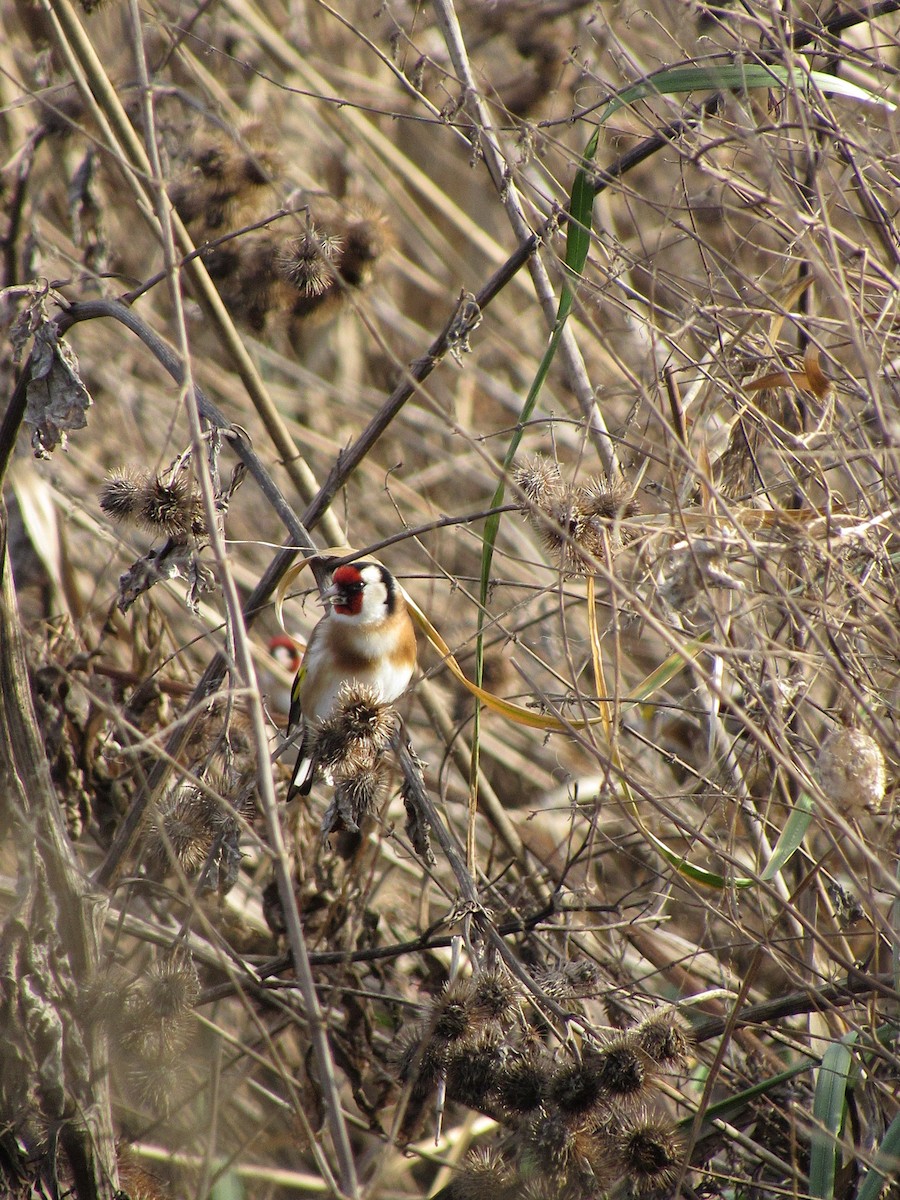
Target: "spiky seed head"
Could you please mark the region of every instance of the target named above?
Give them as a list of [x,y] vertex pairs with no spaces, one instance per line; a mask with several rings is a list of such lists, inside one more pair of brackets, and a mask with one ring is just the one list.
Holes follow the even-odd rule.
[[633,1190],[640,1195],[653,1194],[670,1183],[684,1152],[683,1143],[673,1122],[666,1115],[642,1113],[630,1120],[625,1120],[617,1138],[618,1148],[625,1169],[632,1178]]
[[632,1032],[635,1046],[654,1063],[663,1067],[675,1068],[684,1066],[690,1053],[691,1039],[674,1008],[652,1014],[644,1019]]
[[576,1129],[568,1178],[569,1185],[582,1188],[579,1194],[593,1197],[609,1188],[621,1178],[621,1159],[615,1144],[603,1128],[590,1123]]
[[646,1071],[642,1058],[629,1039],[624,1037],[615,1040],[600,1051],[592,1055],[592,1064],[602,1090],[608,1097],[618,1099],[635,1098],[641,1094],[646,1085]]
[[447,1094],[450,1098],[471,1108],[482,1110],[488,1096],[496,1082],[506,1054],[506,1046],[495,1036],[488,1035],[473,1042],[452,1042],[448,1048],[448,1060],[446,1074],[446,1084]]
[[103,483],[99,495],[100,508],[116,521],[129,521],[137,519],[141,498],[142,490],[147,478],[146,474],[126,468],[116,472]]
[[511,1167],[493,1147],[479,1147],[472,1151],[451,1182],[450,1193],[452,1200],[511,1200],[515,1194],[517,1181]]
[[401,1042],[397,1056],[397,1074],[402,1083],[413,1082],[413,1095],[428,1095],[446,1069],[447,1063],[447,1044],[433,1040],[427,1031],[419,1030]]
[[106,970],[100,972],[91,980],[82,986],[78,995],[78,1012],[87,1024],[99,1023],[109,1027],[118,1024],[125,1010],[135,1005],[132,996],[135,986],[134,978],[119,967],[113,966]]
[[589,503],[584,489],[578,485],[566,483],[562,485],[534,519],[534,524],[547,550],[565,575],[579,575],[591,572],[593,559],[603,557],[603,541],[591,516]]
[[540,1109],[546,1100],[552,1068],[547,1060],[537,1055],[524,1054],[513,1057],[505,1063],[498,1072],[495,1084],[495,1094],[503,1111],[514,1116],[531,1114]]
[[184,472],[179,472],[173,477],[165,477],[155,474],[148,477],[141,488],[137,511],[137,520],[152,532],[165,534],[178,539],[185,538],[195,524],[195,505],[190,482]]
[[593,479],[583,485],[585,511],[597,534],[598,549],[602,548],[601,530],[609,547],[614,552],[631,539],[630,532],[621,528],[620,523],[637,515],[640,511],[640,502],[621,487],[611,486],[604,481]]
[[389,746],[395,730],[395,715],[393,707],[383,703],[377,690],[366,684],[352,682],[342,684],[333,714],[318,724],[316,735],[316,755],[322,767],[335,773],[351,775],[373,769]]
[[435,1039],[447,1042],[457,1042],[472,1038],[477,1033],[480,1023],[474,1004],[474,990],[470,980],[461,978],[448,984],[432,1002],[431,1007],[430,1028]]
[[193,788],[180,790],[162,809],[159,822],[152,824],[148,832],[147,849],[148,868],[166,871],[170,863],[170,850],[186,875],[190,877],[202,868],[207,861],[214,841],[221,828],[221,810],[204,791]]
[[[558,462],[542,454],[536,454],[528,457],[514,467],[513,481],[532,505],[543,507],[556,495],[561,484],[561,474]],[[524,511],[529,517],[532,515],[530,507],[525,507]]]
[[311,221],[305,233],[301,236],[286,243],[280,251],[277,262],[279,273],[303,296],[309,298],[319,297],[335,282],[337,275],[336,262],[343,249],[344,239],[339,235],[321,230]]
[[486,1021],[495,1021],[502,1024],[512,1023],[518,1011],[521,995],[520,990],[510,975],[503,969],[490,969],[477,972],[472,977],[473,1001],[476,1008],[482,1012]]
[[163,1019],[183,1015],[193,1008],[200,994],[200,984],[196,969],[190,959],[183,955],[175,954],[167,958],[159,960],[150,967],[143,982],[143,992],[147,1007]]
[[576,1132],[562,1115],[555,1113],[537,1117],[528,1124],[523,1133],[523,1146],[525,1162],[533,1165],[543,1172],[556,1176],[565,1175],[576,1142]]
[[183,1049],[179,1048],[170,1052],[159,1053],[145,1059],[131,1059],[125,1063],[125,1077],[129,1088],[141,1104],[155,1116],[168,1116],[184,1100],[189,1084],[187,1073],[184,1069]]
[[337,268],[344,283],[353,288],[363,287],[370,282],[375,264],[385,254],[392,244],[391,230],[386,217],[377,207],[362,200],[356,200],[345,206],[343,220],[336,228],[341,238],[341,247],[336,256]]
[[816,764],[816,771],[822,790],[838,809],[851,814],[867,809],[879,813],[884,800],[887,780],[884,756],[878,744],[871,735],[861,729],[841,727],[827,736],[820,749]]
[[582,1118],[597,1106],[604,1094],[603,1078],[597,1070],[590,1055],[585,1055],[583,1061],[567,1064],[558,1069],[550,1080],[548,1098],[565,1117]]
[[382,763],[359,762],[346,758],[340,763],[340,772],[333,772],[335,787],[333,801],[322,827],[323,834],[328,834],[342,827],[351,832],[358,832],[361,824],[366,817],[377,810],[384,796],[386,788],[386,772]]
[[566,964],[555,970],[545,972],[537,977],[536,981],[544,992],[553,999],[562,1001],[588,996],[597,991],[600,981],[600,970],[597,964],[587,959],[581,959]]

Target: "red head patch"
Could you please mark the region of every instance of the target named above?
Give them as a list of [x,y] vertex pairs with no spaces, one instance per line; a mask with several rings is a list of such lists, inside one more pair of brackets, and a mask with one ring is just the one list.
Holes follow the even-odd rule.
[[352,564],[339,566],[335,571],[332,580],[332,585],[335,591],[334,608],[337,613],[350,616],[356,616],[361,612],[363,604],[363,593],[365,582],[358,567]]

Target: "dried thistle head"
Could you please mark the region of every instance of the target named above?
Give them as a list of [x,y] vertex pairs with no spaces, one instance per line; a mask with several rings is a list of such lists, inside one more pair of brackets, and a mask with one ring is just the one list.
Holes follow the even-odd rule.
[[263,332],[271,315],[290,304],[291,287],[280,275],[278,266],[281,243],[277,234],[267,229],[246,234],[235,241],[217,247],[204,257],[211,275],[215,278],[221,295],[232,316],[256,333]]
[[634,1192],[641,1196],[653,1195],[666,1187],[671,1181],[684,1154],[683,1143],[673,1122],[665,1115],[644,1112],[624,1118],[615,1139],[624,1168],[631,1181]]
[[[524,459],[521,463],[516,465],[513,471],[513,481],[532,505],[543,507],[556,495],[561,485],[561,475],[559,464],[554,460],[542,454],[535,454]],[[530,516],[530,509],[526,509],[525,514]]]
[[616,550],[631,540],[631,534],[620,527],[620,523],[636,516],[640,513],[640,501],[622,486],[612,486],[599,479],[591,479],[583,485],[585,508],[600,529],[604,530],[612,549]]
[[470,979],[460,978],[446,985],[440,994],[431,1001],[428,1025],[432,1036],[438,1041],[456,1043],[470,1041],[476,1036],[482,1023],[474,1002],[474,991]]
[[853,815],[865,810],[880,812],[885,797],[887,781],[884,756],[876,740],[864,730],[840,726],[826,737],[819,751],[816,763],[816,773],[823,792],[840,811]]
[[655,1064],[672,1069],[682,1067],[686,1064],[691,1048],[691,1038],[676,1010],[669,1008],[650,1015],[631,1031],[635,1046]]
[[337,262],[345,243],[341,235],[321,230],[310,220],[304,234],[285,243],[278,256],[277,264],[279,272],[304,298],[318,298],[335,283],[337,275]]
[[164,534],[177,540],[186,540],[189,535],[200,535],[205,532],[205,524],[198,494],[185,471],[179,471],[172,475],[151,474],[143,482],[137,504],[136,519],[151,532]]
[[428,1035],[427,1030],[419,1030],[401,1041],[397,1058],[397,1071],[399,1080],[404,1083],[413,1083],[413,1094],[419,1096],[429,1094],[445,1071],[447,1064],[447,1043],[436,1041]]
[[559,1178],[564,1178],[570,1166],[570,1161],[576,1146],[577,1132],[559,1112],[536,1117],[525,1126],[522,1136],[523,1166]]
[[446,1070],[446,1089],[448,1097],[471,1108],[484,1111],[489,1094],[494,1088],[508,1051],[507,1046],[497,1034],[490,1031],[479,1036],[473,1041],[453,1042],[448,1047],[448,1058]]
[[521,993],[519,987],[508,972],[501,968],[478,970],[471,978],[473,1001],[476,1010],[482,1014],[485,1021],[492,1021],[502,1025],[512,1024],[520,1011]]
[[341,244],[336,259],[341,279],[351,288],[361,288],[371,281],[376,263],[392,246],[393,240],[389,223],[385,214],[374,205],[363,199],[355,199],[345,204],[341,221],[335,226],[334,235],[339,237]]
[[207,862],[216,839],[222,831],[227,815],[205,790],[189,787],[178,789],[169,800],[161,805],[158,821],[153,823],[148,830],[146,859],[148,872],[164,874],[168,872],[172,855],[188,877],[194,876]]
[[267,187],[283,172],[283,160],[274,142],[259,123],[248,124],[237,139],[221,133],[200,135],[194,143],[184,175],[169,187],[170,199],[198,241],[205,237],[218,235],[228,229],[250,221],[261,214]]
[[549,552],[566,575],[581,575],[592,572],[595,560],[604,560],[619,550],[627,539],[623,534],[620,522],[638,511],[638,504],[625,490],[610,486],[598,480],[590,480],[583,484],[562,481],[559,464],[543,455],[536,455],[523,461],[513,472],[514,481],[524,494],[526,502],[521,507]]
[[157,960],[147,971],[142,984],[143,997],[147,1007],[161,1018],[169,1018],[184,1015],[192,1009],[200,995],[200,982],[195,966],[188,956],[176,953]]
[[566,963],[557,969],[544,972],[536,977],[536,982],[550,998],[560,1001],[564,1001],[589,996],[597,991],[600,983],[600,970],[597,964],[587,958]]
[[126,467],[115,472],[102,484],[99,495],[100,508],[116,521],[126,522],[138,519],[143,486],[147,481],[147,473]]
[[342,685],[333,714],[318,724],[316,735],[316,755],[321,766],[336,777],[346,778],[372,770],[382,757],[389,746],[395,730],[395,717],[393,708],[381,701],[379,692],[369,685],[352,682]]
[[168,1117],[186,1097],[191,1082],[185,1069],[183,1047],[169,1052],[159,1053],[152,1057],[127,1059],[122,1065],[125,1084],[128,1091],[136,1098],[137,1102],[155,1116]]
[[451,1200],[513,1200],[518,1192],[518,1181],[511,1167],[493,1147],[479,1147],[471,1152],[452,1180],[449,1190]]
[[386,789],[386,772],[384,763],[380,761],[372,762],[351,757],[342,758],[339,771],[333,771],[335,787],[333,798],[321,827],[323,837],[342,829],[357,834],[364,819],[377,810],[383,800]]
[[605,1072],[596,1068],[592,1055],[586,1053],[582,1061],[567,1063],[558,1068],[550,1080],[548,1094],[549,1101],[565,1118],[582,1120],[597,1107],[605,1095]]
[[635,1100],[645,1092],[648,1084],[645,1062],[629,1037],[620,1037],[610,1042],[600,1051],[591,1053],[591,1064],[603,1092],[610,1100]]
[[334,316],[346,302],[350,293],[366,286],[371,281],[378,261],[392,245],[390,227],[383,213],[362,199],[326,202],[316,206],[308,231],[287,253],[282,270],[291,281],[295,291],[290,313],[289,333],[297,334],[304,322],[322,322]]
[[510,1055],[498,1072],[494,1087],[494,1093],[502,1112],[513,1118],[534,1114],[543,1108],[547,1098],[552,1072],[552,1063],[541,1053],[518,1052]]

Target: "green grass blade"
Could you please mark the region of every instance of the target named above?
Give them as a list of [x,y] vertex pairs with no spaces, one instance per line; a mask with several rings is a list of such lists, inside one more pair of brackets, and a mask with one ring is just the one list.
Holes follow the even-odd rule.
[[599,121],[601,125],[620,109],[647,97],[658,95],[720,90],[744,91],[762,88],[783,89],[795,82],[810,82],[823,92],[882,106],[893,112],[897,108],[894,104],[851,82],[823,72],[797,72],[783,66],[774,65],[737,63],[698,67],[684,67],[668,68],[649,76],[612,97],[600,114]]
[[[712,1131],[711,1122],[716,1119],[730,1121],[744,1113],[750,1104],[758,1098],[778,1089],[784,1083],[817,1066],[816,1061],[807,1059],[800,1062],[782,1072],[729,1097],[709,1106],[705,1111],[701,1128],[701,1136]],[[679,1127],[688,1131],[694,1123],[694,1116],[690,1115],[679,1121]]]
[[813,1125],[810,1148],[810,1195],[818,1200],[833,1200],[838,1150],[838,1140],[844,1117],[847,1086],[853,1059],[850,1046],[857,1036],[854,1032],[843,1040],[829,1046],[823,1056],[821,1066],[818,1071],[813,1104]]
[[803,792],[786,823],[773,850],[772,856],[760,875],[763,881],[769,881],[779,873],[801,845],[812,818],[813,802],[810,796]]
[[898,1114],[889,1127],[876,1154],[874,1163],[863,1179],[855,1200],[879,1200],[885,1182],[900,1175],[900,1114]]

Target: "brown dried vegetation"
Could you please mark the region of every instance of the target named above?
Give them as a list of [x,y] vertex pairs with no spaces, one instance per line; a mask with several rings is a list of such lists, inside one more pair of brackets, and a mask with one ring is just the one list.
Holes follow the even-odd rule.
[[[433,4],[86,4],[13,2],[0,11],[0,377],[9,404],[0,431],[0,815],[0,1191],[4,1196],[267,1197],[328,1190],[380,1200],[593,1200],[600,1196],[853,1196],[897,1132],[898,833],[900,271],[898,114],[882,103],[900,66],[895,0],[859,7],[559,2],[438,0]],[[357,687],[316,734],[325,781],[289,806],[281,732],[264,721],[288,685],[268,651],[285,540],[301,555],[351,544],[389,565],[474,680],[481,632],[485,689],[504,701],[479,708],[439,652],[420,643],[421,678],[393,710]],[[726,73],[649,93],[611,113],[604,102],[654,72],[687,66]],[[314,622],[318,562],[286,590],[284,621],[302,644]],[[561,293],[577,283],[571,316],[546,362]],[[771,71],[760,86],[734,87],[736,65]],[[590,223],[588,258],[577,280],[571,257]],[[590,222],[569,221],[585,191],[595,194]],[[483,538],[495,542],[481,605]],[[835,1064],[849,1060],[844,1094],[833,1086]]]

